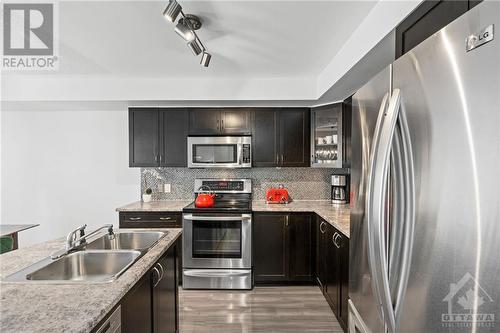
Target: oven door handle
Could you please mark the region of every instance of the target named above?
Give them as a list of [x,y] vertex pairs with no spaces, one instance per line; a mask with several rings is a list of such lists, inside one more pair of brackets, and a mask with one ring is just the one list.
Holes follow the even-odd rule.
[[210,277],[217,278],[231,276],[243,276],[247,275],[252,271],[246,269],[242,270],[238,270],[216,269],[209,269],[205,270],[201,269],[195,269],[191,270],[186,268],[183,272],[183,275],[193,277],[205,277],[203,278]]
[[192,214],[187,214],[183,215],[183,220],[200,221],[229,221],[240,220],[244,221],[251,220],[251,214],[243,214],[235,216],[195,216]]

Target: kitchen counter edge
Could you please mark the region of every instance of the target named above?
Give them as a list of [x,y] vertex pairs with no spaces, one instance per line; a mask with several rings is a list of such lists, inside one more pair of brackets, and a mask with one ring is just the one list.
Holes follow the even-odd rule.
[[[254,200],[252,203],[252,212],[296,212],[315,213],[337,229],[348,238],[350,237],[350,211],[349,204],[333,204],[328,200],[295,200],[288,204],[267,204],[262,200]],[[139,201],[123,206],[117,208],[116,211],[121,212],[181,212],[184,207],[190,204],[193,200],[165,200],[161,201],[154,201],[147,203]]]

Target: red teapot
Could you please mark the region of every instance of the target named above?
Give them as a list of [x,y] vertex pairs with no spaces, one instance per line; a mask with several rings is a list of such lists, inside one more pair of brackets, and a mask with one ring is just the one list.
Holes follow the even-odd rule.
[[197,196],[195,202],[195,207],[200,208],[209,208],[213,207],[215,202],[214,197],[215,199],[215,194],[212,192],[208,186],[202,186],[201,188],[200,186],[200,191]]

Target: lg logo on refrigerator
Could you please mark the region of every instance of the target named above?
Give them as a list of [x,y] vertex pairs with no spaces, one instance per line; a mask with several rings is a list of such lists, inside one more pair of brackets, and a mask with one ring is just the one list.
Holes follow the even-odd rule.
[[3,3],[3,51],[2,68],[8,70],[51,70],[56,68],[58,58],[56,53],[57,49],[56,36],[56,8],[54,3]]
[[478,33],[469,35],[466,40],[466,51],[470,51],[476,48],[493,40],[494,38],[494,25],[490,25]]

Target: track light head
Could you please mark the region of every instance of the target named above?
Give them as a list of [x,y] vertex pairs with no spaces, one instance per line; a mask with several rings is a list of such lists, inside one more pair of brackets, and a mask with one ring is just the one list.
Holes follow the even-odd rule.
[[175,32],[179,34],[182,38],[189,42],[195,40],[195,35],[193,31],[187,26],[182,22],[180,22],[176,25],[175,30]]
[[163,13],[164,17],[171,22],[174,22],[180,13],[182,9],[182,7],[178,4],[176,0],[170,0],[170,1]]
[[190,49],[195,56],[198,56],[203,50],[203,49],[199,42],[195,39],[187,44]]
[[204,51],[201,58],[200,63],[202,65],[205,67],[208,67],[210,63],[211,57],[212,57],[211,54],[205,51]]

